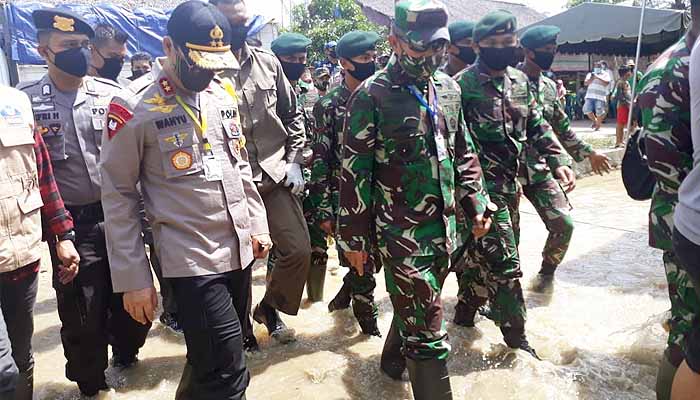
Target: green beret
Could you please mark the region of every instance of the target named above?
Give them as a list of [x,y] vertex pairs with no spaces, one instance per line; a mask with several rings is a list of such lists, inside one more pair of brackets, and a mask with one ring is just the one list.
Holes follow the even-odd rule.
[[486,15],[474,26],[473,38],[476,43],[490,36],[516,32],[517,26],[517,21],[515,16],[509,12],[504,10],[497,10]]
[[312,41],[302,34],[296,33],[287,33],[282,34],[271,43],[271,49],[277,56],[286,56],[296,54],[294,53],[306,52],[308,47],[311,45]]
[[448,26],[450,37],[451,43],[455,43],[466,38],[471,38],[473,34],[475,23],[467,21],[457,21],[452,23]]
[[536,26],[528,29],[521,35],[520,40],[523,47],[530,49],[534,49],[542,47],[552,43],[556,44],[557,37],[561,31],[557,26],[542,25],[540,26]]
[[342,36],[337,44],[336,51],[338,57],[348,59],[364,54],[369,50],[374,50],[376,43],[379,39],[379,35],[375,32],[361,31],[351,31]]
[[427,47],[430,43],[441,39],[449,41],[449,31],[447,27],[448,16],[446,6],[442,3],[435,0],[407,0],[397,3],[395,9],[395,18],[392,27],[395,33],[404,40],[415,46],[422,47]]

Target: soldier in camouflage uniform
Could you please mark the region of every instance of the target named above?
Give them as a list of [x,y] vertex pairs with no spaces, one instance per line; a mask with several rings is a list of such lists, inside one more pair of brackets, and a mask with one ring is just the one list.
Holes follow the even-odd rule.
[[469,130],[480,148],[479,155],[491,200],[499,207],[494,216],[494,228],[481,240],[476,242],[469,251],[470,264],[463,275],[467,291],[461,300],[468,309],[470,319],[467,324],[473,326],[476,311],[489,300],[491,301],[491,317],[500,327],[508,346],[535,353],[528,343],[525,333],[526,312],[520,280],[522,276],[517,246],[517,212],[518,190],[517,176],[520,156],[526,144],[532,145],[544,157],[554,174],[568,184],[576,178],[568,166],[571,161],[554,137],[550,127],[537,109],[526,74],[508,66],[514,61],[517,42],[515,17],[507,11],[495,11],[483,17],[474,28],[475,49],[479,55],[476,63],[455,76],[462,90],[462,105]]
[[[312,171],[308,198],[311,209],[315,210],[314,228],[310,227],[310,231],[319,230],[327,235],[333,234],[338,208],[338,177],[340,173],[341,144],[342,140],[341,136],[345,119],[347,102],[351,94],[361,83],[375,73],[376,42],[380,38],[375,32],[353,31],[344,35],[338,42],[336,51],[342,65],[346,72],[343,82],[334,88],[315,105],[313,114],[316,122],[314,133]],[[364,275],[360,276],[351,266],[340,249],[339,256],[341,265],[350,269],[344,279],[344,284],[339,293],[329,305],[329,311],[346,308],[350,305],[350,298],[352,298],[353,311],[364,334],[381,336],[377,324],[378,309],[374,301],[374,291],[376,284],[374,277],[374,263],[379,261],[373,258]]]
[[[537,104],[538,111],[551,126],[559,141],[570,155],[578,162],[588,159],[594,172],[601,174],[610,170],[609,159],[593,150],[592,146],[578,137],[571,128],[569,119],[561,103],[557,98],[557,87],[555,82],[542,74],[551,68],[557,49],[556,42],[560,29],[554,26],[538,26],[527,30],[520,38],[526,60],[517,67],[527,75],[530,81],[529,89]],[[534,207],[547,228],[549,235],[544,247],[542,264],[535,289],[545,290],[553,281],[554,273],[566,254],[574,229],[573,220],[570,214],[571,206],[565,193],[574,189],[573,185],[563,188],[554,178],[545,160],[533,145],[526,145],[521,158],[519,180],[522,186],[522,192]],[[515,227],[517,235],[520,227]]]
[[472,44],[472,38],[474,23],[469,21],[456,21],[449,25],[450,38],[451,42],[448,51],[448,62],[442,71],[451,76],[455,75],[463,69],[474,63],[476,56]]
[[[489,221],[482,218],[489,197],[484,188],[480,165],[471,138],[467,133],[462,115],[459,87],[449,76],[437,71],[445,57],[449,39],[446,8],[443,4],[432,0],[409,0],[397,4],[389,41],[395,53],[386,68],[365,81],[350,97],[344,134],[338,226],[338,242],[351,265],[362,275],[375,245],[378,250],[385,273],[386,283],[394,309],[394,318],[382,358],[382,370],[393,378],[399,378],[407,365],[415,400],[452,399],[446,360],[450,349],[442,313],[441,290],[456,243],[455,207],[462,206],[478,237],[488,230]],[[395,355],[396,337],[405,357]]]
[[682,362],[685,340],[691,329],[693,320],[700,303],[693,286],[686,272],[680,266],[672,245],[673,217],[675,207],[678,202],[678,191],[681,184],[693,167],[693,147],[691,136],[689,66],[690,54],[700,29],[700,5],[693,1],[693,25],[684,38],[664,52],[650,67],[641,82],[637,101],[641,110],[643,131],[650,170],[656,175],[657,182],[652,199],[649,222],[649,246],[662,250],[671,304],[671,318],[668,323],[670,329],[667,345],[657,378],[657,398],[669,400],[674,373]]

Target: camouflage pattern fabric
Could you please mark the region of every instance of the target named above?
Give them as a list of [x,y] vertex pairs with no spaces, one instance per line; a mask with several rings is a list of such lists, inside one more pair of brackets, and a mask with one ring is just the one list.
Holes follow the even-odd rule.
[[678,191],[682,182],[693,167],[693,149],[691,137],[689,67],[691,49],[685,37],[676,44],[668,49],[650,66],[647,73],[640,83],[638,102],[642,115],[642,125],[650,171],[656,176],[657,182],[652,198],[649,219],[649,243],[652,247],[664,250],[663,259],[668,283],[672,317],[669,322],[670,328],[668,346],[678,345],[685,349],[684,337],[688,335],[692,326],[691,320],[696,317],[700,302],[687,273],[683,270],[672,251],[673,213],[678,200]]
[[350,269],[342,280],[350,286],[352,302],[353,313],[357,320],[361,322],[378,319],[378,307],[374,300],[374,291],[376,287],[376,280],[374,275],[377,270],[376,265],[382,261],[375,255],[370,255],[368,262],[365,267],[365,273],[361,277],[352,266],[344,255],[342,251],[339,251],[340,266]]
[[458,199],[469,220],[484,212],[488,200],[479,163],[471,137],[467,133],[461,110],[459,86],[450,78],[439,72],[418,87],[424,94],[428,103],[439,103],[436,128],[432,127],[427,108],[407,89],[413,82],[393,56],[387,67],[363,83],[350,98],[344,133],[338,225],[338,244],[345,251],[362,251],[372,254],[375,246],[380,254],[398,326],[405,343],[407,357],[416,358],[446,358],[449,351],[442,319],[440,289],[449,266],[449,255],[455,248],[457,231],[455,213]]

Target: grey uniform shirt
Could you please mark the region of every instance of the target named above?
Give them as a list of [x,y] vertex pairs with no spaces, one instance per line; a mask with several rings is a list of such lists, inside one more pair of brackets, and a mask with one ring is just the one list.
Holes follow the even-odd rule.
[[250,47],[246,44],[241,51],[240,61],[241,71],[226,72],[222,75],[234,81],[239,95],[239,106],[244,134],[247,140],[246,146],[248,151],[255,181],[261,181],[264,173],[268,174],[277,184],[285,178],[285,168],[287,163],[303,164],[303,151],[306,136],[302,111],[297,106],[296,93],[285,76],[280,63],[275,55],[259,48]]
[[142,89],[134,86],[113,98],[103,139],[103,151],[100,169],[103,183],[102,202],[105,214],[107,245],[114,290],[120,292],[132,291],[152,286],[152,278],[141,235],[138,183],[141,187],[147,215],[151,223],[165,278],[189,277],[223,273],[249,266],[253,260],[251,236],[268,233],[266,211],[253,181],[234,97],[216,82],[198,96],[182,98],[194,114],[207,113],[206,136],[221,172],[220,179],[208,181],[205,166],[204,137],[195,130],[195,125],[182,106],[177,103],[174,88],[163,73],[150,83],[144,79]]
[[76,91],[67,93],[58,91],[48,74],[38,81],[17,87],[26,93],[31,101],[37,128],[41,133],[49,152],[57,185],[66,205],[77,206],[100,202],[100,178],[98,168],[100,155],[102,131],[104,126],[108,105],[113,95],[122,88],[112,81],[91,77],[85,77],[82,86]]

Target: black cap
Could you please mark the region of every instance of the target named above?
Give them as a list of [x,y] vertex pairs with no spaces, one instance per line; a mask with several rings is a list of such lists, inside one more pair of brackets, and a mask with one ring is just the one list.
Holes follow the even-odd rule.
[[90,25],[85,21],[72,13],[54,8],[55,9],[39,9],[32,12],[32,18],[35,26],[38,31],[49,31],[72,34],[82,34],[86,35],[90,38],[94,38],[94,32]]
[[210,70],[239,69],[239,64],[232,52],[230,44],[231,30],[229,23],[225,16],[213,5],[196,0],[190,0],[179,5],[172,13],[167,25],[168,36],[181,48],[187,57],[199,68]]

